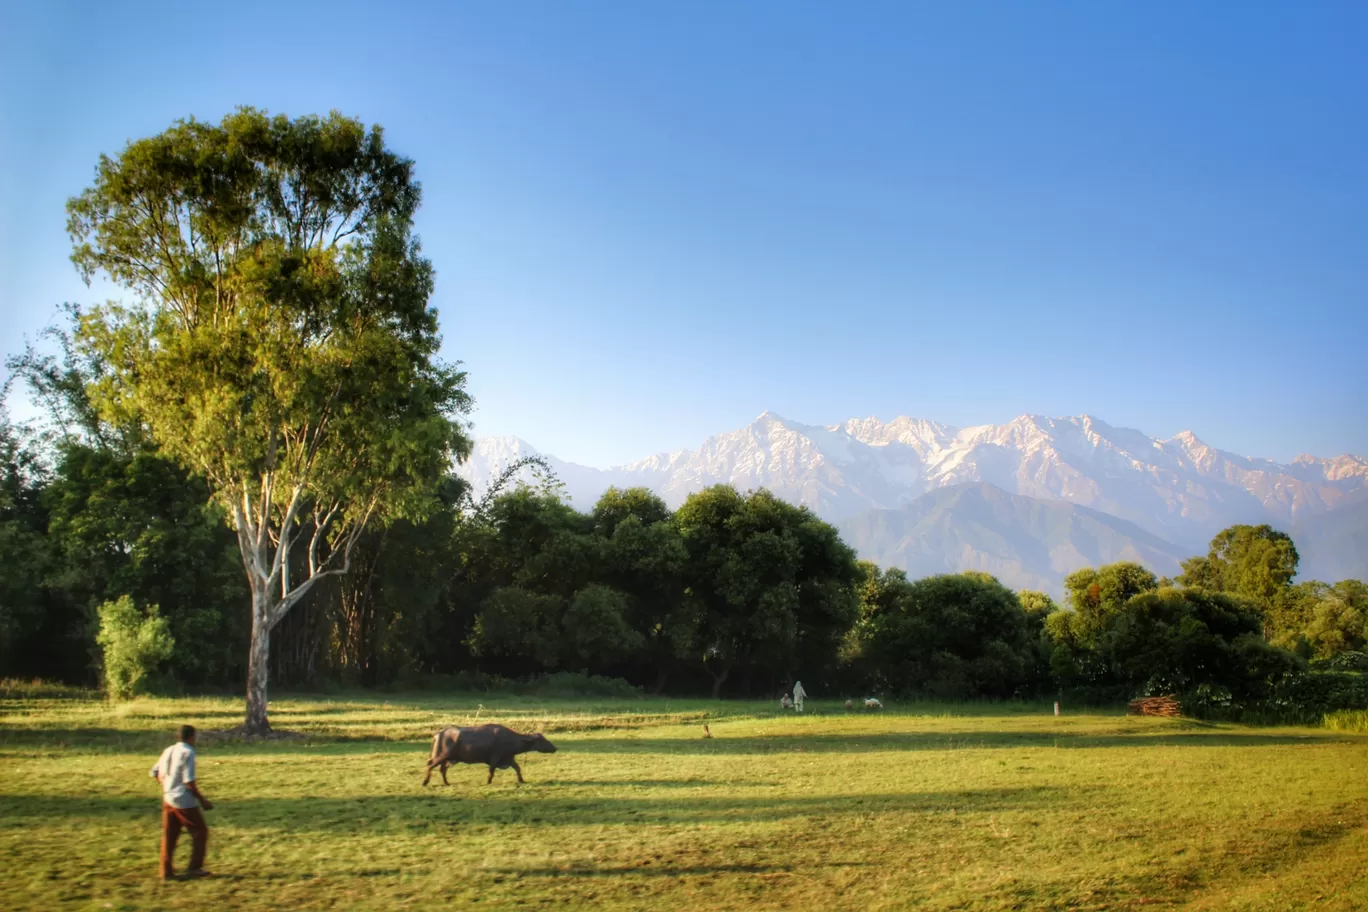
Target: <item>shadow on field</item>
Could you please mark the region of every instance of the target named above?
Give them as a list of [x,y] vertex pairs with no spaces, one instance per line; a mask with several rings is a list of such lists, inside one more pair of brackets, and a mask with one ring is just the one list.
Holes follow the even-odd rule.
[[730,738],[719,732],[710,739],[637,738],[565,740],[565,749],[582,753],[711,754],[757,754],[786,752],[847,753],[1053,747],[1075,749],[1158,747],[1245,747],[1272,746],[1340,739],[1330,735],[1303,735],[1230,732],[1180,732],[1148,734],[1095,734],[1030,730],[1000,730],[983,732],[896,732],[860,735],[844,733],[827,734],[807,732],[803,734]]
[[[657,866],[648,861],[636,866],[601,867],[595,868],[569,866],[561,868],[552,867],[532,868],[507,867],[503,868],[480,868],[477,873],[485,876],[490,874],[517,877],[576,878],[594,877],[651,876],[677,877],[728,874],[774,874],[797,873],[794,865],[762,864],[674,865],[666,861]],[[844,862],[822,861],[823,869],[874,867],[874,862]]]
[[[889,732],[865,734],[806,732],[792,734],[728,737],[723,730],[710,738],[577,737],[569,733],[553,737],[560,750],[589,754],[759,755],[778,753],[822,753],[849,754],[907,751],[989,750],[1007,748],[1050,748],[1073,749],[1168,747],[1262,747],[1355,740],[1353,735],[1328,731],[1322,734],[1282,734],[1275,731],[1237,731],[1205,730],[1126,734],[1006,729],[968,732],[927,731]],[[174,739],[174,730],[157,731],[48,726],[0,728],[0,754],[7,749],[42,748],[86,752],[113,751],[158,753]],[[305,742],[325,755],[359,754],[426,754],[432,735],[398,738],[368,737],[336,732],[304,731],[302,740],[256,744],[222,743],[207,733],[202,752],[207,756],[220,751],[286,751]]]
[[725,784],[714,780],[696,779],[624,779],[578,780],[551,778],[544,783],[548,785],[574,787],[608,787],[693,788],[721,786]]
[[[1093,800],[1102,787],[1050,787],[965,790],[936,792],[814,796],[634,798],[590,796],[578,798],[556,796],[554,787],[494,788],[435,789],[422,796],[365,796],[352,799],[314,798],[235,798],[223,794],[217,802],[222,811],[208,813],[211,828],[221,819],[234,829],[266,828],[287,831],[400,833],[461,831],[486,825],[581,826],[658,824],[681,825],[743,821],[780,821],[796,817],[896,813],[943,813],[970,814],[1056,807]],[[0,826],[20,825],[23,820],[133,819],[155,821],[156,799],[52,796],[0,796]]]
[[126,730],[98,727],[51,726],[16,728],[0,727],[0,750],[7,748],[44,748],[69,750],[80,752],[96,749],[150,750],[157,744],[157,754],[176,739],[175,730],[169,727],[164,731]]

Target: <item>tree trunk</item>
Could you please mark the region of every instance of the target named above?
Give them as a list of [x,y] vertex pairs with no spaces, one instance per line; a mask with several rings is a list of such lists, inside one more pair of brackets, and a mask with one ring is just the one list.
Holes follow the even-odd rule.
[[666,666],[662,665],[659,669],[655,686],[653,691],[653,695],[660,695],[663,691],[669,674],[669,670]]
[[269,597],[262,587],[253,585],[251,643],[250,643],[244,729],[246,734],[262,735],[271,731],[267,716],[267,688],[269,668],[270,624],[270,610]]
[[726,680],[730,672],[730,668],[723,668],[720,673],[713,674],[714,682],[712,690],[712,698],[715,700],[720,698],[721,689],[723,684]]

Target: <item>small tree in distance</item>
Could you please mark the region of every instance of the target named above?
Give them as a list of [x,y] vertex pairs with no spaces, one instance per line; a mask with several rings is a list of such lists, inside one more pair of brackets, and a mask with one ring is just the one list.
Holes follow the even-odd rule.
[[145,680],[160,663],[171,657],[175,644],[166,619],[161,616],[156,605],[149,606],[145,613],[138,609],[131,598],[125,595],[116,600],[103,603],[98,608],[99,626],[97,642],[101,649],[103,681],[110,698],[121,699],[131,697],[140,690]]
[[231,518],[251,590],[252,625],[244,731],[267,733],[267,671],[271,630],[319,579],[348,572],[356,543],[367,524],[424,515],[438,480],[471,446],[460,419],[471,409],[463,372],[439,361],[436,312],[428,307],[434,274],[411,231],[420,196],[411,162],[386,149],[381,130],[338,115],[290,119],[243,108],[214,125],[188,119],[159,135],[130,143],[117,158],[101,157],[94,185],[68,203],[74,262],[87,281],[101,273],[136,296],[132,303],[110,303],[81,316],[76,342],[110,367],[91,389],[91,401],[109,420],[141,422],[161,451],[204,478]]

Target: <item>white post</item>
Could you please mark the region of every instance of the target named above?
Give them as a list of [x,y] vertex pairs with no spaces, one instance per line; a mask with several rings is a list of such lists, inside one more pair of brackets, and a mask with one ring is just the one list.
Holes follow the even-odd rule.
[[1059,717],[1060,713],[1060,704],[1057,700],[1054,703],[1054,715]]

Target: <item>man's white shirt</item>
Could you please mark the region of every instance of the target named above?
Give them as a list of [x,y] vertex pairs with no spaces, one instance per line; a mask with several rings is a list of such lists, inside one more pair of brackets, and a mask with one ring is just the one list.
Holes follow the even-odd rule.
[[160,774],[164,802],[173,807],[184,809],[198,807],[198,802],[194,794],[187,788],[187,784],[195,781],[195,767],[196,757],[194,749],[184,742],[177,742],[164,751],[155,765],[151,768],[150,775],[155,778]]

